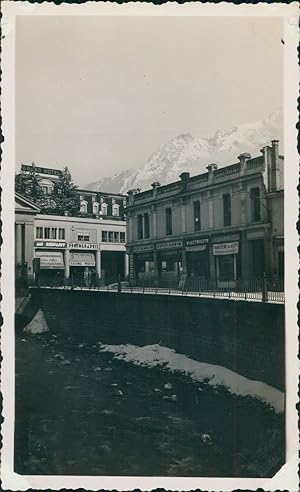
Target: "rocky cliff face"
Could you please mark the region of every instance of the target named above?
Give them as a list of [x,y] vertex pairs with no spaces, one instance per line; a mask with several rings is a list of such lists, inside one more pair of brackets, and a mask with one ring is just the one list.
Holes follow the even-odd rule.
[[269,143],[273,139],[278,139],[282,142],[283,115],[281,110],[277,110],[261,121],[250,124],[242,124],[227,130],[218,130],[212,138],[195,137],[188,133],[177,136],[159,147],[157,151],[152,154],[144,165],[139,168],[126,170],[111,177],[106,177],[87,185],[87,188],[115,193],[125,193],[131,188],[139,188],[143,190],[150,188],[153,181],[157,181],[163,184],[178,180],[180,173],[187,170],[192,175],[196,175],[206,171],[206,165],[214,161],[221,167],[236,162],[238,153],[248,152],[254,156],[259,155],[261,147]]

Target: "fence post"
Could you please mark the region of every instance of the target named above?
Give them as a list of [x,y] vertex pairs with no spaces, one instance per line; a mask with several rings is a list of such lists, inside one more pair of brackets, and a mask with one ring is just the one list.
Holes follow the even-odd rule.
[[267,280],[267,279],[265,271],[263,274],[262,289],[262,302],[267,302],[268,300]]

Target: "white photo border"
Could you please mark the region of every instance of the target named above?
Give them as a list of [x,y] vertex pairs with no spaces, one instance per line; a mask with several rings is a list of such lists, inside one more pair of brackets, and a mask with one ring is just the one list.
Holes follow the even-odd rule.
[[[298,350],[297,304],[298,300],[298,259],[297,250],[298,238],[296,224],[298,217],[298,161],[296,124],[298,120],[297,104],[299,76],[297,51],[298,37],[298,3],[284,4],[280,3],[262,4],[205,3],[193,2],[180,5],[175,2],[171,2],[161,5],[155,5],[141,2],[121,4],[110,2],[87,2],[83,4],[62,4],[58,6],[52,3],[33,4],[23,1],[3,1],[2,6],[3,22],[2,59],[1,63],[2,75],[1,89],[2,125],[3,134],[1,183],[2,191],[2,277],[1,282],[2,304],[1,309],[3,320],[1,343],[2,356],[1,387],[3,398],[3,412],[1,462],[1,476],[3,490],[53,490],[82,488],[88,490],[129,490],[138,489],[147,491],[159,488],[170,490],[188,490],[199,489],[207,491],[230,491],[238,489],[254,490],[261,488],[266,491],[285,490],[293,492],[298,490],[298,416],[296,411],[299,369],[297,354]],[[82,16],[87,15],[156,16],[278,16],[284,19],[284,137],[285,171],[285,243],[286,329],[286,463],[273,478],[265,479],[186,477],[132,477],[20,475],[13,471],[14,429],[14,265],[12,252],[14,248],[14,183],[15,161],[15,25],[16,17],[29,15],[69,15]]]

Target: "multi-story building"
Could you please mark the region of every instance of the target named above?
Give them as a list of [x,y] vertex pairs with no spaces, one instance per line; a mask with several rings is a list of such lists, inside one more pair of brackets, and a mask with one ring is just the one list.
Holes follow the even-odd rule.
[[192,177],[186,172],[181,173],[180,181],[162,186],[154,182],[151,190],[138,193],[129,190],[126,212],[127,224],[127,251],[129,255],[129,277],[132,284],[151,280],[155,281],[164,280],[179,285],[182,278],[194,276],[212,281],[218,287],[235,286],[237,279],[248,279],[261,277],[265,273],[269,276],[283,276],[283,157],[278,154],[278,141],[274,140],[271,147],[267,146],[262,149],[262,155],[254,158],[247,154],[241,154],[237,163],[218,169],[216,164],[207,165],[208,172]]
[[126,237],[126,225],[124,220],[105,220],[90,218],[38,214],[35,219],[34,257],[39,259],[39,284],[69,283],[75,285],[97,286],[116,282],[119,278],[124,279],[128,273],[127,258],[125,247]]
[[[125,195],[79,189],[75,189],[79,197],[78,204],[78,211],[70,216],[66,211],[64,215],[39,214],[39,209],[32,204],[35,208],[34,231],[32,218],[31,239],[31,256],[27,264],[33,280],[34,274],[31,266],[34,262],[35,277],[42,284],[63,283],[70,283],[84,285],[101,285],[116,282],[119,278],[124,279],[127,274],[127,257],[125,248],[126,236],[125,214],[126,200]],[[22,164],[22,171],[29,174],[34,170],[36,176],[45,196],[52,200],[55,184],[61,175],[61,170],[32,165]]]
[[[75,190],[79,197],[78,213],[74,215],[82,217],[92,217],[96,218],[100,217],[115,220],[124,219],[126,203],[126,196],[121,194],[117,194],[98,191],[94,191],[76,188]],[[62,171],[58,169],[48,168],[32,164],[30,165],[22,164],[21,168],[22,172],[29,174],[34,170],[39,184],[43,192],[44,196],[48,198],[52,203],[55,184],[60,178]]]

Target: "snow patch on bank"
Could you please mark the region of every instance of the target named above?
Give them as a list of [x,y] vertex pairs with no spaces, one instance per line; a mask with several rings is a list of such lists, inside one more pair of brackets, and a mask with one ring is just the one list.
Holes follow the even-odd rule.
[[172,349],[155,344],[141,347],[128,344],[124,345],[106,345],[100,344],[100,352],[112,352],[115,358],[123,361],[150,368],[159,367],[166,369],[172,372],[178,372],[190,376],[193,381],[208,383],[211,387],[223,386],[231,393],[240,396],[248,396],[256,398],[274,409],[275,413],[282,413],[284,410],[284,393],[277,389],[263,382],[251,380],[237,373],[222,366],[199,362],[179,353]]
[[41,334],[49,331],[49,328],[43,312],[42,309],[39,309],[34,317],[30,323],[24,328],[24,332],[34,334]]

